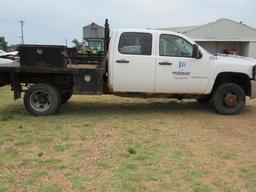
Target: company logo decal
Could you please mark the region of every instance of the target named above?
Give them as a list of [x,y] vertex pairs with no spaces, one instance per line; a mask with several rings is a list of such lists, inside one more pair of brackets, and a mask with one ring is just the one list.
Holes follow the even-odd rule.
[[186,62],[180,61],[179,60],[178,67],[179,69],[183,69],[186,68],[187,64]]
[[179,61],[177,64],[178,71],[177,69],[177,71],[173,71],[172,74],[175,80],[176,79],[184,80],[188,79],[188,77],[192,74],[188,71],[186,71],[187,65],[187,63],[183,61]]
[[181,76],[179,75],[188,76],[190,75],[190,72],[181,72],[183,71],[179,72],[174,71],[173,74],[174,75],[176,75]]

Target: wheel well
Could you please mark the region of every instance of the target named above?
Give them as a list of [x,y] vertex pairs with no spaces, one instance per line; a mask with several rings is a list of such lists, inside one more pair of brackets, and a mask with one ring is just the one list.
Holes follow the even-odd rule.
[[251,95],[251,85],[249,76],[246,74],[241,73],[237,73],[223,72],[225,73],[220,73],[216,78],[215,83],[213,89],[213,91],[218,87],[223,84],[226,83],[233,83],[238,85],[242,87],[248,97],[249,96]]

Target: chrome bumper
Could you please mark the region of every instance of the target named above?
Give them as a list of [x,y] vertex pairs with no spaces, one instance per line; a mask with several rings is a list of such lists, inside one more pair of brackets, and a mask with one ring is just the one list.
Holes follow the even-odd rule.
[[251,99],[252,99],[256,98],[256,80],[251,80]]

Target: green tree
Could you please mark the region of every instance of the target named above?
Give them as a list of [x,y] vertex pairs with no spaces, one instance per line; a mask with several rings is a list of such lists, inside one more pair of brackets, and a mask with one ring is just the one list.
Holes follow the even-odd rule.
[[76,48],[79,53],[83,53],[85,51],[84,44],[83,42],[80,42],[76,39],[75,39],[71,42],[74,44],[74,48]]
[[9,43],[6,42],[4,37],[0,37],[0,49],[5,50],[3,51],[7,51],[8,46],[6,45]]
[[18,50],[18,46],[20,45],[17,44],[12,44],[8,46],[8,50],[10,51],[14,51]]

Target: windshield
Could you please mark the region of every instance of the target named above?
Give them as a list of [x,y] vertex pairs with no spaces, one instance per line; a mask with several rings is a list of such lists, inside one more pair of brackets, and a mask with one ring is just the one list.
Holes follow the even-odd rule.
[[88,43],[88,47],[91,49],[96,49],[101,50],[103,45],[102,46],[102,42],[100,41],[92,41]]

